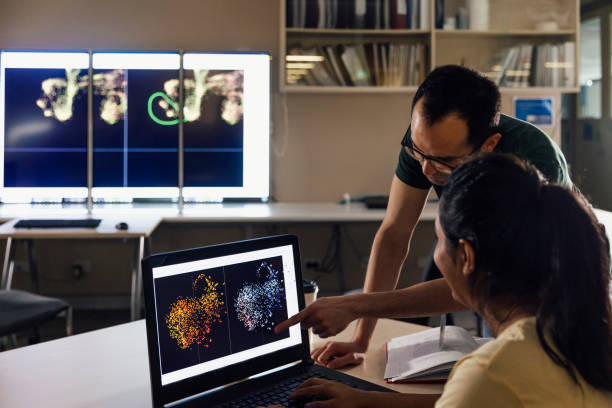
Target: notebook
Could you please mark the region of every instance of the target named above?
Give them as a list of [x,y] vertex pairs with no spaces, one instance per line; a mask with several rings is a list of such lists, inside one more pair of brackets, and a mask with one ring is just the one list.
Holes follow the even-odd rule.
[[338,380],[361,389],[384,391],[390,390],[339,372],[314,364],[310,358],[308,334],[297,325],[278,335],[273,330],[275,325],[295,314],[304,307],[304,299],[297,236],[283,235],[153,255],[143,260],[143,278],[145,297],[147,337],[153,403],[154,407],[169,406],[255,406],[279,403],[299,407],[300,401],[288,401],[287,395],[306,378],[313,376]]
[[390,383],[445,382],[456,362],[477,349],[481,345],[493,339],[474,339],[470,333],[462,327],[454,326],[446,326],[443,348],[439,344],[439,328],[432,328],[419,332],[394,338],[387,342],[386,348],[387,352],[387,362],[385,370],[385,380]]

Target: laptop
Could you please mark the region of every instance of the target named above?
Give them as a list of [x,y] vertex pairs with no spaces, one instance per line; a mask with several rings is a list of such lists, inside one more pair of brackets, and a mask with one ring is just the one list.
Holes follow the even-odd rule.
[[313,363],[311,358],[307,331],[296,325],[283,333],[274,334],[273,327],[305,307],[297,236],[290,235],[276,236],[166,253],[153,255],[143,260],[143,277],[146,311],[146,324],[153,406],[250,407],[280,403],[289,406],[299,406],[306,401],[289,401],[287,397],[295,387],[309,377],[334,379],[360,389],[393,392],[388,389]]

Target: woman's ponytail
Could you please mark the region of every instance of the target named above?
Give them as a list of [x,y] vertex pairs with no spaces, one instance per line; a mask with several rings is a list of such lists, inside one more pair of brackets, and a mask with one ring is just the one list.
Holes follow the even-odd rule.
[[541,185],[539,212],[542,224],[547,226],[541,239],[545,240],[545,253],[541,255],[548,258],[549,269],[541,291],[541,302],[537,314],[537,332],[545,351],[556,363],[564,367],[576,382],[575,369],[589,383],[597,388],[612,392],[612,334],[610,328],[611,305],[609,296],[610,274],[610,262],[609,247],[604,231],[583,197],[558,185]]

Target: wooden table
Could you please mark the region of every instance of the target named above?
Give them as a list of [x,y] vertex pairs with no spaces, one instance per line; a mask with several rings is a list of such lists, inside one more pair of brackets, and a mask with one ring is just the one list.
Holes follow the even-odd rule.
[[[368,350],[365,354],[363,363],[342,369],[343,372],[379,385],[401,392],[419,393],[426,394],[442,392],[443,385],[439,384],[397,384],[385,383],[384,376],[386,361],[386,352],[385,343],[392,338],[428,329],[429,327],[388,319],[379,319]],[[311,349],[322,346],[328,341],[350,341],[353,335],[356,324],[355,320],[342,332],[335,336],[326,339],[322,339],[315,335],[311,336]]]

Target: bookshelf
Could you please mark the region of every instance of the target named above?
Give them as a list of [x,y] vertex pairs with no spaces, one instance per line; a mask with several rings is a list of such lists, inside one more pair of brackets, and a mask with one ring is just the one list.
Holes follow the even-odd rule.
[[[425,18],[417,23],[426,27],[408,28],[384,27],[383,18],[377,15],[377,28],[328,28],[329,19],[319,28],[311,27],[287,27],[288,11],[293,14],[288,18],[293,19],[297,15],[291,8],[304,2],[309,7],[326,7],[335,0],[280,0],[280,91],[287,93],[413,93],[423,78],[407,83],[380,84],[374,77],[375,63],[367,60],[373,51],[366,55],[370,78],[369,85],[355,86],[340,85],[339,81],[322,83],[311,77],[308,82],[301,75],[293,75],[291,67],[286,60],[287,55],[323,48],[354,46],[358,48],[365,44],[382,44],[423,48],[425,76],[434,67],[449,64],[464,65],[484,73],[495,79],[496,55],[501,60],[502,71],[529,77],[513,81],[508,77],[498,82],[501,92],[520,95],[576,93],[580,90],[577,85],[579,60],[579,0],[474,0],[478,2],[488,2],[487,29],[480,29],[441,27],[441,21],[459,21],[458,15],[465,12],[471,0],[399,0],[424,4],[427,8]],[[402,67],[410,66],[409,50],[393,61],[404,61]],[[398,0],[366,0],[368,13],[372,4],[384,5],[386,1],[393,3]],[[337,0],[336,4],[355,6],[360,0]],[[322,62],[331,73],[332,80],[340,75],[327,62]],[[544,79],[543,75],[556,70],[560,73]],[[321,53],[325,61],[331,58],[328,52]],[[435,6],[444,2],[444,13]],[[343,47],[335,57],[340,59]],[[543,67],[536,73],[538,62]],[[391,15],[391,26],[396,16]],[[540,60],[536,60],[538,51],[541,55]],[[294,51],[298,44],[302,50]],[[527,13],[532,13],[533,17],[527,17]],[[533,63],[534,69],[527,65]]]

